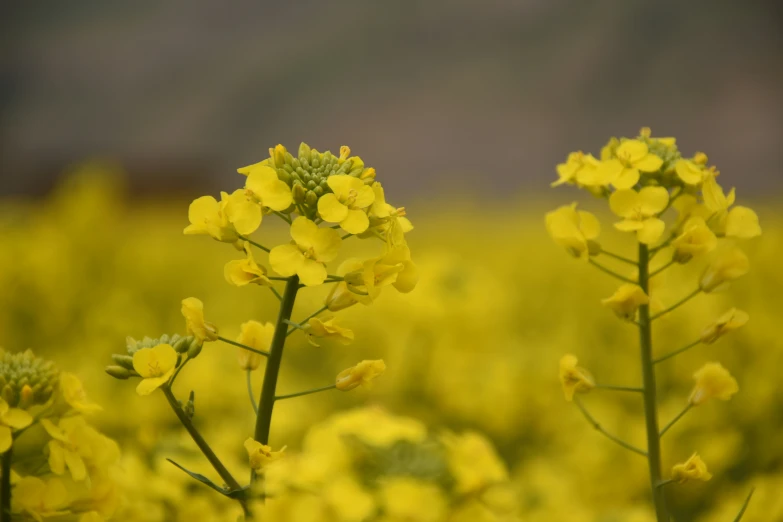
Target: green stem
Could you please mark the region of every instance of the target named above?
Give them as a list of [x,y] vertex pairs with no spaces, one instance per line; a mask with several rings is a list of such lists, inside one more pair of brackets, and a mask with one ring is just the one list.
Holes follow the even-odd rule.
[[697,288],[695,291],[685,297],[675,304],[668,308],[651,317],[650,320],[653,321],[677,309],[685,304],[698,295],[702,292],[701,288]]
[[218,340],[238,347],[252,352],[257,353],[266,357],[270,357],[270,352],[265,351],[253,348],[237,342],[228,339],[220,336],[219,335]]
[[11,522],[11,472],[13,453],[13,444],[2,456],[2,481],[0,484],[0,521],[5,522]]
[[672,260],[650,274],[650,278],[654,277],[665,271],[667,269],[676,263],[674,259]]
[[[277,384],[288,328],[287,323],[291,317],[299,285],[299,276],[293,276],[287,280],[276,325],[266,366],[253,438],[264,445],[268,445]],[[253,472],[252,481],[257,480],[257,475]]]
[[[640,306],[639,313],[640,351],[644,392],[643,397],[646,425],[647,447],[650,481],[657,522],[669,522],[669,518],[664,491],[657,486],[662,480],[661,463],[661,451],[658,421],[656,379],[653,360],[652,331],[652,321],[648,304]],[[650,253],[647,245],[639,243],[639,285],[645,293],[649,295],[649,265]]]
[[304,396],[307,395],[336,388],[336,384],[332,384],[327,386],[286,395],[283,395],[275,397],[275,401],[281,400]]
[[745,500],[739,512],[733,522],[740,522],[742,519],[748,507],[753,495],[755,491],[755,488],[752,488]]
[[682,411],[663,428],[660,432],[660,436],[661,438],[685,415],[692,409],[693,405],[689,403]]
[[602,254],[620,261],[630,265],[637,266],[637,262],[635,261],[620,255],[609,252],[605,250],[601,250],[601,254]]
[[273,287],[272,286],[268,286],[269,289],[274,295],[278,300],[278,301],[282,301],[282,297],[278,291]]
[[658,358],[653,361],[654,364],[658,364],[665,361],[703,343],[700,339],[686,346],[679,349],[673,351],[663,356]]
[[246,371],[246,378],[248,394],[250,399],[251,404],[256,415],[258,414],[258,406],[255,400],[254,394],[252,386],[252,370],[248,368]]
[[348,233],[348,234],[341,236],[341,239],[345,240],[346,239],[354,235],[355,234]]
[[270,249],[244,236],[239,235],[239,238],[264,251],[268,253],[270,252]]
[[[195,443],[230,490],[236,491],[240,491],[242,487],[231,474],[225,466],[216,455],[209,445],[198,431],[192,422],[191,418],[184,412],[168,385],[163,385],[161,388],[170,406]],[[246,515],[250,514],[245,498],[240,498],[239,501]]]
[[186,356],[185,358],[180,365],[175,371],[172,375],[168,382],[169,386],[173,385],[174,382],[179,374],[185,366],[190,360],[191,359]]
[[647,457],[647,453],[644,451],[607,432],[593,417],[582,403],[578,397],[574,397],[574,401],[575,403],[588,421],[597,431],[619,445],[629,450],[642,456]]
[[637,284],[637,282],[631,279],[621,275],[602,265],[591,258],[590,257],[589,262],[595,267],[613,277],[622,281],[632,284]]
[[289,216],[286,215],[278,211],[273,211],[273,213],[277,215],[286,222],[290,225],[291,223],[292,225],[292,221]]
[[633,387],[616,386],[608,385],[599,385],[601,384],[595,386],[595,389],[599,389],[611,391],[643,393],[643,388]]
[[298,329],[304,329],[304,325],[311,319],[319,315],[328,309],[328,305],[324,305],[324,306],[297,323],[290,321],[285,321],[289,324],[295,327],[287,331],[287,336],[292,334]]

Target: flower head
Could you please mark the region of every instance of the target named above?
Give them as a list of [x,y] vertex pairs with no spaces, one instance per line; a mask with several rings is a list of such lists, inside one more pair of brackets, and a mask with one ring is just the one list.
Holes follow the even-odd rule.
[[649,305],[650,301],[647,295],[640,286],[633,284],[624,284],[610,297],[602,300],[602,304],[613,311],[619,318],[629,321],[635,321],[639,307],[643,305]]
[[749,261],[747,257],[741,250],[735,248],[724,253],[712,262],[706,269],[701,277],[700,284],[702,291],[709,293],[721,288],[730,282],[743,276],[749,272]]
[[694,453],[686,462],[677,464],[673,466],[672,470],[671,479],[681,484],[691,480],[709,481],[713,477],[708,471],[706,465],[697,453]]
[[694,406],[700,405],[712,398],[716,398],[724,401],[728,400],[739,391],[738,385],[736,379],[719,363],[714,362],[712,363],[707,363],[694,374],[694,378],[696,383],[689,399],[689,403]]
[[267,286],[271,285],[271,281],[266,276],[267,271],[264,267],[257,264],[252,253],[249,243],[244,242],[245,259],[229,261],[225,266],[224,271],[224,278],[231,284],[237,286],[244,286],[250,284],[266,285]]
[[135,371],[142,377],[142,381],[138,385],[136,390],[139,395],[147,395],[168,381],[176,369],[178,355],[172,346],[168,344],[160,344],[152,348],[142,348],[135,352],[133,356],[133,366]]
[[360,179],[347,175],[335,175],[327,178],[327,183],[332,192],[324,195],[318,200],[318,212],[325,221],[339,224],[342,229],[352,234],[359,234],[368,229],[370,222],[365,209],[374,203],[376,193]]
[[217,340],[218,336],[218,329],[214,324],[205,321],[202,301],[194,297],[190,297],[183,300],[181,311],[186,321],[186,329],[188,334],[194,336],[199,342],[212,341]]
[[336,258],[341,244],[339,233],[335,230],[328,228],[320,228],[312,221],[304,217],[298,217],[291,226],[290,232],[294,241],[288,244],[278,246],[272,249],[269,256],[269,260],[273,269],[284,277],[298,275],[304,285],[310,286],[319,285],[326,279],[327,275],[325,264]]
[[690,218],[684,225],[681,234],[672,241],[672,245],[674,248],[674,260],[679,263],[686,263],[691,260],[694,256],[711,252],[716,248],[718,242],[717,238],[713,232],[707,225],[705,221],[702,217],[695,216]]
[[0,453],[5,453],[11,446],[13,442],[13,431],[26,428],[32,424],[33,418],[27,411],[16,408],[11,408],[7,402],[2,398],[0,398]]
[[92,413],[102,410],[101,406],[91,401],[88,397],[81,381],[76,375],[67,372],[63,372],[60,377],[60,385],[63,396],[66,402],[75,410],[80,413]]
[[701,342],[705,344],[712,344],[721,337],[744,326],[749,320],[749,315],[745,312],[736,308],[732,308],[715,321],[706,327],[701,334]]
[[319,346],[312,338],[333,338],[346,345],[354,341],[354,333],[349,329],[339,326],[334,318],[323,321],[314,317],[309,320],[305,331],[309,342],[315,346]]
[[615,157],[602,162],[598,167],[598,176],[610,182],[616,189],[621,190],[629,189],[638,183],[642,172],[649,173],[656,172],[661,168],[663,161],[660,157],[650,152],[647,144],[639,140],[625,140],[618,145],[614,152]]
[[384,373],[386,366],[383,360],[364,360],[354,366],[339,373],[336,378],[336,386],[338,390],[345,391],[351,390],[361,385],[369,385],[372,380]]
[[614,224],[617,229],[623,231],[635,231],[640,242],[647,244],[655,243],[664,232],[665,223],[656,216],[666,209],[669,202],[669,193],[664,187],[643,187],[639,192],[632,190],[616,190],[610,197],[609,202],[611,210],[620,217],[624,218],[624,221]]
[[576,210],[576,203],[569,206],[563,206],[552,212],[546,213],[546,223],[547,231],[555,242],[564,248],[575,257],[586,259],[591,255],[597,254],[600,250],[600,246],[595,241],[600,233],[600,224],[597,218],[589,212]]
[[[268,352],[270,349],[275,329],[275,324],[268,322],[263,324],[253,319],[242,324],[240,328],[240,333],[237,338],[237,342],[255,349]],[[254,370],[258,368],[263,357],[262,355],[239,347],[238,360],[241,368],[245,370]]]
[[249,463],[251,468],[256,471],[261,471],[271,463],[281,458],[286,448],[285,446],[278,451],[272,451],[271,447],[263,444],[251,438],[249,438],[244,442],[244,446],[248,454]]
[[578,360],[576,356],[568,354],[561,358],[559,368],[560,381],[567,401],[572,402],[575,393],[584,393],[588,392],[595,387],[595,382],[593,377],[590,372],[583,368],[577,366]]

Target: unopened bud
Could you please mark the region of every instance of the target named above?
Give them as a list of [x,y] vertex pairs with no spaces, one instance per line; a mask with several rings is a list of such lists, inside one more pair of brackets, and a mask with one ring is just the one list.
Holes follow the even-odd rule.
[[200,353],[204,345],[197,339],[193,338],[187,351],[187,356],[191,359],[197,357]]
[[22,387],[20,392],[20,396],[19,407],[23,409],[28,407],[33,404],[35,398],[33,388],[27,384]]
[[260,364],[262,359],[262,355],[239,347],[238,357],[238,361],[240,368],[244,370],[248,370],[252,371],[257,369]]
[[177,353],[184,353],[188,351],[193,340],[193,336],[183,337],[178,339],[173,345],[173,347]]
[[299,182],[295,182],[293,185],[292,194],[294,202],[299,204],[304,203],[307,191],[303,185]]
[[133,357],[129,355],[112,354],[112,360],[118,365],[129,370],[133,370]]
[[364,169],[360,176],[360,179],[367,180],[374,180],[376,176],[376,170],[371,167]]
[[189,399],[183,408],[184,413],[190,418],[192,419],[195,414],[195,406],[194,402],[195,398],[195,391],[190,391]]
[[305,202],[308,206],[312,207],[314,207],[317,205],[318,197],[312,190],[308,190],[305,198]]
[[341,282],[335,285],[325,299],[325,304],[329,310],[334,312],[345,309],[357,303],[358,301],[353,294],[348,289],[346,282]]
[[123,380],[128,379],[132,375],[129,370],[120,366],[106,366],[105,370],[107,374],[115,378]]
[[693,162],[699,165],[704,165],[708,162],[708,158],[706,154],[702,152],[698,152],[694,155]]
[[307,160],[308,164],[311,156],[311,149],[306,143],[302,142],[299,147],[298,156],[301,163],[304,164]]

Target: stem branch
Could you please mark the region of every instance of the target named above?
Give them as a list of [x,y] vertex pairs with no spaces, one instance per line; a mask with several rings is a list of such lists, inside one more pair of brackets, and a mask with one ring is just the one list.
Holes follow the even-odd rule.
[[257,353],[266,357],[270,357],[270,352],[265,351],[253,348],[237,342],[228,339],[220,336],[217,339],[224,342],[252,352]]
[[589,262],[594,266],[605,273],[615,278],[625,282],[633,284],[637,284],[637,282],[631,279],[621,275],[602,265],[591,258],[590,257]]
[[685,304],[696,296],[702,292],[701,288],[698,288],[689,294],[678,302],[666,309],[651,317],[649,321],[653,321],[675,310]]
[[240,235],[239,238],[264,251],[268,253],[270,252],[270,249],[256,242],[255,242],[247,237],[243,236]]
[[619,445],[629,450],[642,456],[647,457],[647,452],[644,451],[628,443],[606,431],[594,418],[589,412],[578,397],[574,397],[574,401],[589,423],[600,433]]
[[327,386],[326,386],[295,393],[286,395],[276,396],[275,399],[276,401],[281,400],[293,398],[303,396],[328,390],[335,389],[337,384],[332,384]]
[[255,399],[253,390],[252,385],[252,370],[248,368],[246,371],[246,380],[248,393],[251,404],[255,414],[258,415],[258,406]]
[[654,360],[652,364],[658,364],[684,352],[696,346],[700,345],[702,341],[699,339],[688,345],[679,349],[673,351],[669,353]]
[[690,402],[681,412],[664,427],[661,431],[659,436],[662,437],[685,415],[692,409],[693,406]]

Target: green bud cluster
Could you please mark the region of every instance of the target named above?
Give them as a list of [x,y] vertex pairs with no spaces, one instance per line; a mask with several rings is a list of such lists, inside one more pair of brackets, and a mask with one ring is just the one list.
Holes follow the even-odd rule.
[[154,339],[146,336],[141,340],[137,340],[130,336],[126,338],[126,354],[112,354],[112,359],[115,364],[106,367],[105,370],[107,374],[118,379],[127,379],[133,376],[138,376],[133,367],[133,355],[139,350],[143,348],[152,348],[160,344],[169,344],[180,354],[193,352],[195,350],[200,350],[201,344],[192,336],[181,336],[178,334],[169,335],[165,334],[158,338]]
[[14,353],[0,352],[0,396],[12,407],[19,406],[25,408],[33,405],[46,403],[51,397],[59,382],[60,373],[52,361],[48,361],[35,356],[31,350],[20,353]]
[[297,158],[281,147],[273,149],[268,163],[276,170],[279,178],[292,188],[294,203],[303,208],[308,216],[315,215],[318,199],[325,194],[332,192],[327,183],[327,177],[335,175],[348,175],[359,178],[365,178],[369,184],[374,180],[374,171],[365,167],[364,162],[357,156],[345,158],[338,157],[327,151],[322,153],[301,142]]
[[450,473],[445,453],[441,445],[434,441],[426,441],[422,443],[415,443],[408,441],[398,441],[388,447],[376,447],[353,438],[352,442],[355,450],[354,463],[355,468],[364,483],[370,486],[382,481],[384,477],[397,476],[406,476],[440,484],[448,490],[452,487],[454,480]]

